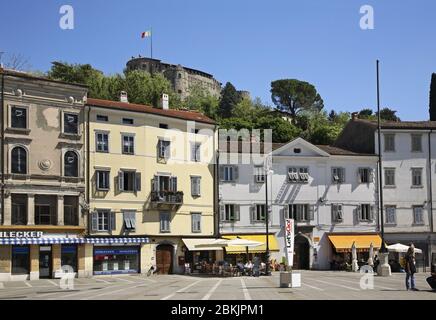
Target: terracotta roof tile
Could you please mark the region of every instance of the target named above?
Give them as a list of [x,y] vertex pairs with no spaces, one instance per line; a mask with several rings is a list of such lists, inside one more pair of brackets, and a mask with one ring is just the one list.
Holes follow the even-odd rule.
[[375,156],[375,154],[361,153],[359,153],[344,149],[341,148],[328,145],[316,145],[317,147],[330,154],[330,155],[334,155],[353,156]]
[[150,106],[138,104],[107,100],[88,98],[87,105],[92,106],[115,109],[122,110],[152,114],[181,119],[190,121],[194,121],[209,124],[215,124],[215,121],[211,119],[203,114],[198,112],[177,110],[171,109],[166,110],[157,108]]

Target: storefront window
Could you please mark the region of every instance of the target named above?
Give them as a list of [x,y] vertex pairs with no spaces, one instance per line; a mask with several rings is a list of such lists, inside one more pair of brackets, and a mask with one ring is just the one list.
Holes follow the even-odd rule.
[[28,246],[13,246],[12,249],[12,273],[13,275],[24,274],[29,274],[30,272],[30,251]]
[[139,273],[139,248],[135,247],[123,248],[113,248],[109,247],[105,248],[94,248],[94,274],[111,274],[134,273]]
[[70,266],[73,268],[74,272],[77,272],[77,246],[73,245],[62,245],[61,252],[61,266]]

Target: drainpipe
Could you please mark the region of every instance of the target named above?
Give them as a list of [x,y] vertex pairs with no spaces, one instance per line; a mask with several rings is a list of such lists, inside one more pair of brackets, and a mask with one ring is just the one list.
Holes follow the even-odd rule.
[[[431,135],[433,131],[431,128],[428,134],[428,161],[429,191],[430,216],[430,232],[433,233],[434,231],[433,210],[433,206],[432,185],[432,177],[431,150]],[[431,260],[432,245],[431,238],[431,233],[429,237],[430,238],[429,243],[429,249],[428,256],[430,262]],[[431,262],[430,265],[431,267]]]
[[5,211],[4,208],[5,200],[4,202],[5,190],[4,186],[5,184],[5,170],[4,163],[5,165],[4,153],[4,149],[5,145],[4,140],[4,130],[5,126],[4,121],[4,114],[5,110],[4,99],[4,80],[5,78],[4,73],[2,68],[1,71],[1,79],[2,77],[1,86],[1,176],[2,174],[1,183],[1,220],[0,222],[3,226],[4,222],[4,215]]
[[87,164],[86,173],[86,191],[87,213],[86,221],[88,234],[89,236],[91,228],[89,221],[90,223],[90,168],[90,129],[89,125],[90,121],[90,113],[91,107],[87,106],[88,109],[86,123],[86,160]]
[[214,232],[217,238],[220,238],[220,220],[219,187],[219,183],[220,179],[219,174],[219,144],[216,144],[216,137],[215,133],[219,127],[215,126],[214,135],[214,151],[216,145],[216,154],[214,158],[215,162],[214,175],[214,210],[217,218],[213,220],[216,224],[215,228],[215,232]]

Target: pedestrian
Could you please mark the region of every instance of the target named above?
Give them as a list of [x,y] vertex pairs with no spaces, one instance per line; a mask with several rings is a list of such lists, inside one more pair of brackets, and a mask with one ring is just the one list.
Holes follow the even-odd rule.
[[253,260],[253,273],[255,277],[259,277],[260,267],[261,262],[259,257],[255,255],[254,259]]
[[426,279],[427,283],[429,284],[433,291],[436,291],[436,264],[432,264],[431,269],[431,276]]
[[418,291],[418,290],[415,286],[415,274],[417,270],[416,271],[415,248],[412,242],[405,256],[405,260],[406,282],[406,290]]
[[375,254],[373,261],[374,265],[373,268],[374,272],[377,272],[378,264],[379,266],[380,261],[377,254],[376,256]]

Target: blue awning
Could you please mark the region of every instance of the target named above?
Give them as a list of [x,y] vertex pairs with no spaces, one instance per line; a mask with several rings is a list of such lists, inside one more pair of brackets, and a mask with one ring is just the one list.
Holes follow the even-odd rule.
[[137,238],[118,237],[120,238],[0,238],[0,245],[26,245],[35,244],[39,245],[58,244],[86,244],[84,243],[93,244],[118,244],[145,243],[149,243],[149,238],[135,237]]

